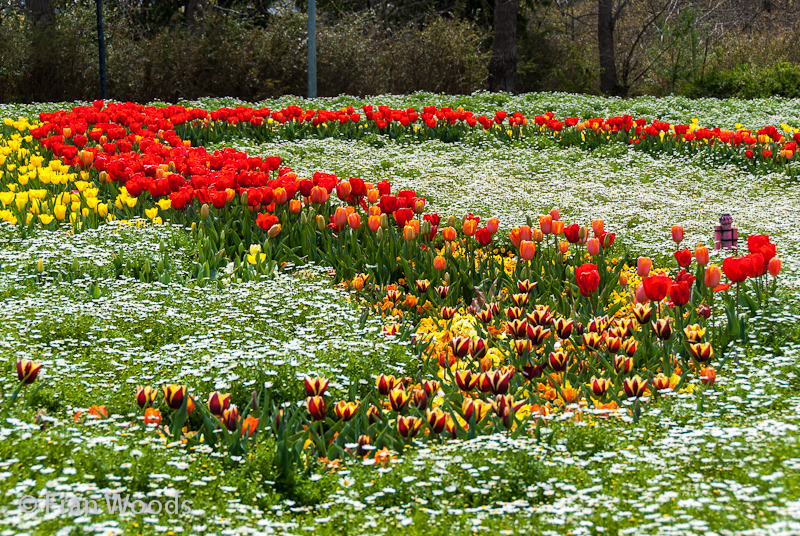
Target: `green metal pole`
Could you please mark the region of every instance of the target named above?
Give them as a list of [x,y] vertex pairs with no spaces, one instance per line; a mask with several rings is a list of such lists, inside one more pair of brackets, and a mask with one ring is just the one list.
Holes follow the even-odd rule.
[[97,24],[98,37],[99,55],[99,69],[100,81],[101,97],[104,101],[107,97],[106,88],[106,54],[104,38],[102,4],[102,0],[96,0]]
[[308,0],[308,98],[316,98],[317,94],[316,65],[316,31],[315,8],[315,0]]

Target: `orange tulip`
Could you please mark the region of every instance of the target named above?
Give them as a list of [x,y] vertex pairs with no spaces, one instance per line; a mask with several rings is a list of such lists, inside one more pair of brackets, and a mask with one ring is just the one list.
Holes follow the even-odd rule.
[[530,261],[534,256],[536,250],[535,243],[531,241],[522,241],[520,244],[520,257],[526,261]]
[[539,222],[540,228],[543,234],[548,235],[546,234],[551,234],[552,230],[552,224],[553,220],[550,215],[544,215],[546,216],[541,216]]
[[706,268],[704,276],[704,283],[708,288],[713,289],[719,285],[722,276],[722,272],[720,268],[715,264],[711,264]]
[[600,243],[599,239],[595,238],[591,238],[587,240],[587,251],[591,256],[595,256],[599,255],[600,249]]
[[302,204],[300,200],[298,200],[292,199],[289,203],[289,207],[290,213],[295,214],[301,213],[300,212],[302,208]]
[[437,271],[441,271],[445,269],[446,265],[446,261],[445,257],[441,256],[436,256],[433,261],[433,265],[434,267]]
[[672,234],[672,240],[678,244],[683,240],[684,236],[684,231],[682,226],[678,225],[674,225],[671,230]]
[[773,257],[768,264],[768,270],[770,274],[774,277],[778,276],[782,268],[782,262],[778,257]]
[[354,230],[358,230],[361,225],[361,220],[360,215],[356,213],[348,214],[348,225]]
[[445,241],[454,241],[456,238],[456,230],[452,227],[444,227],[442,230],[442,235]]
[[706,266],[709,261],[709,249],[702,244],[698,244],[695,250],[695,255],[697,262],[700,266]]
[[472,219],[467,219],[462,225],[462,232],[467,236],[473,236],[477,229],[477,222]]
[[596,236],[597,235],[602,235],[604,231],[604,220],[599,219],[595,219],[592,223],[592,228]]
[[553,221],[551,225],[552,230],[552,234],[556,235],[558,236],[563,234],[564,230],[564,222],[562,221]]
[[144,425],[151,425],[158,426],[161,424],[162,418],[161,413],[159,409],[152,408],[148,408],[145,410],[144,421]]
[[376,215],[370,215],[368,218],[368,225],[369,229],[373,232],[377,232],[377,231],[381,226],[381,221],[380,216]]

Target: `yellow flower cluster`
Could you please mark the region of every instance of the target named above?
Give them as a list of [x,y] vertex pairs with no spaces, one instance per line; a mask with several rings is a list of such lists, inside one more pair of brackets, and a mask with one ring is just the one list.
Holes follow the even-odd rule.
[[109,205],[98,198],[99,188],[92,182],[87,181],[88,173],[75,171],[57,159],[46,161],[30,134],[30,129],[39,125],[24,118],[14,120],[6,118],[2,124],[13,129],[9,136],[0,135],[0,219],[16,225],[23,216],[25,225],[31,224],[35,217],[44,226],[67,219],[74,225],[82,225],[82,220],[91,217],[114,219],[113,214],[109,216]]

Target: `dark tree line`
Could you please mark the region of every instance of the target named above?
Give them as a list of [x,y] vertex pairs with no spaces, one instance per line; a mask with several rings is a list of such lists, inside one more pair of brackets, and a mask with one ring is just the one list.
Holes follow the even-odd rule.
[[[370,12],[386,36],[398,35],[409,27],[423,27],[435,18],[468,21],[482,31],[486,59],[486,87],[491,90],[513,92],[520,89],[520,76],[523,80],[522,89],[536,87],[536,77],[543,78],[540,66],[550,61],[548,76],[557,80],[560,68],[562,78],[593,78],[596,89],[605,94],[625,96],[635,87],[655,75],[671,77],[673,86],[686,76],[686,63],[691,64],[691,72],[704,71],[707,60],[718,53],[719,45],[729,33],[761,35],[797,24],[797,10],[800,0],[393,0],[317,0],[318,17],[326,24],[340,23]],[[256,27],[267,27],[278,13],[306,11],[306,0],[105,0],[105,9],[115,17],[125,20],[134,39],[148,39],[167,29],[182,26],[192,35],[203,35],[210,16],[240,17]],[[35,39],[47,39],[47,28],[56,22],[57,14],[74,8],[75,3],[65,0],[0,0],[0,22],[13,13],[24,15],[33,27]],[[557,53],[570,55],[573,71],[568,71],[563,59]],[[663,74],[672,67],[672,74]]]

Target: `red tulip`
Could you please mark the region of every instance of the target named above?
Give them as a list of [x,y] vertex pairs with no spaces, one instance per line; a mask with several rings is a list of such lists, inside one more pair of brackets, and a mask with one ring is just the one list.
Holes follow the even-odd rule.
[[687,267],[691,264],[692,260],[692,252],[687,248],[682,249],[684,250],[675,251],[674,255],[680,267]]
[[740,283],[746,280],[751,271],[751,267],[752,259],[748,257],[729,257],[723,260],[723,270],[727,278],[734,283]]
[[673,282],[670,287],[669,294],[670,298],[675,305],[680,306],[684,305],[689,302],[691,295],[691,285],[684,281],[679,282]]
[[672,282],[668,276],[664,275],[649,275],[642,281],[647,298],[653,301],[662,301],[668,292]]
[[600,282],[600,277],[596,264],[586,263],[575,269],[576,282],[583,297],[590,297],[597,289]]
[[480,229],[476,232],[475,237],[477,241],[480,245],[485,246],[492,242],[492,234],[487,227],[485,227]]

